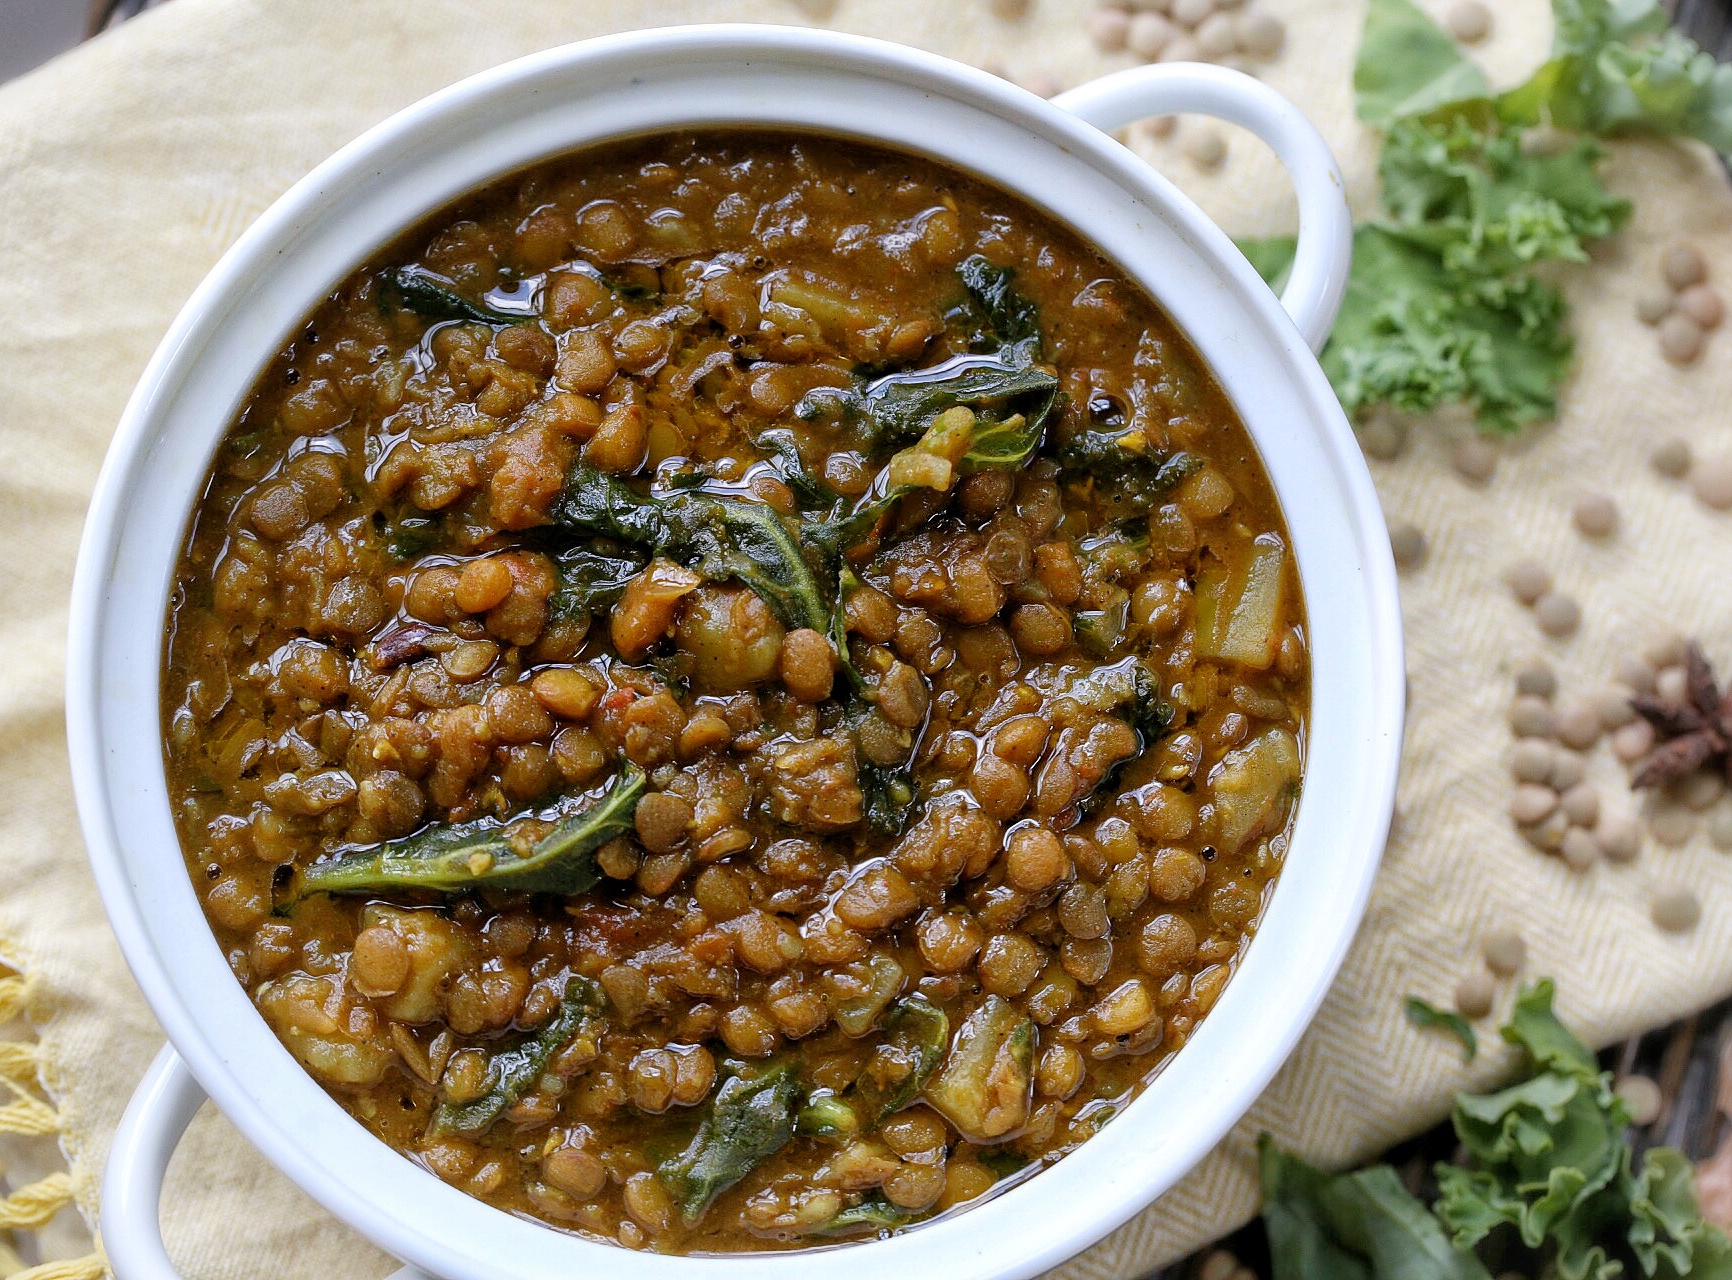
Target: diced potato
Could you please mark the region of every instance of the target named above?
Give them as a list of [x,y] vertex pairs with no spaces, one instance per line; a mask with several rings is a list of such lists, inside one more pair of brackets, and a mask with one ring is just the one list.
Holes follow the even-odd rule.
[[1264,533],[1230,562],[1203,570],[1196,585],[1198,656],[1239,663],[1255,669],[1266,669],[1273,664],[1281,641],[1285,585],[1286,551],[1278,535]]
[[677,626],[676,644],[693,657],[692,678],[698,688],[709,693],[734,693],[770,679],[776,675],[785,630],[760,597],[746,589],[729,586],[702,586],[686,598]]
[[469,961],[469,947],[461,930],[434,909],[408,910],[373,902],[362,911],[361,929],[376,926],[388,927],[402,938],[409,950],[409,976],[393,995],[380,1001],[378,1006],[389,1019],[417,1025],[432,1021],[443,1012],[445,990],[454,976]]
[[848,967],[832,974],[827,981],[838,1026],[850,1036],[864,1035],[875,1026],[884,1010],[900,991],[904,976],[903,968],[890,956],[874,955],[866,963]]
[[674,257],[690,256],[702,247],[702,239],[692,222],[675,210],[665,209],[651,214],[645,219],[644,230],[645,239],[654,249]]
[[366,1087],[380,1083],[395,1054],[376,1039],[371,1010],[349,1004],[337,979],[294,973],[260,988],[255,999],[262,1014],[296,1059],[320,1080],[332,1085]]
[[886,324],[891,318],[882,311],[849,296],[844,288],[815,278],[788,277],[773,283],[768,291],[770,300],[803,311],[817,323],[827,338],[833,341]]
[[927,1089],[927,1100],[971,1142],[986,1143],[1010,1137],[1027,1123],[1030,1108],[1036,1035],[1034,1025],[1005,1000],[989,995],[955,1033],[947,1058]]
[[1274,726],[1243,747],[1228,753],[1211,774],[1210,783],[1213,795],[1215,844],[1224,853],[1235,853],[1251,838],[1275,827],[1283,820],[1300,778],[1301,768],[1297,741],[1289,730]]

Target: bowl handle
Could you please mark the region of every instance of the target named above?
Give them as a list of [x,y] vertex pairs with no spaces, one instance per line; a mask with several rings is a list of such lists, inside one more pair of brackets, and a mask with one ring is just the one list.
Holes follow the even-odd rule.
[[1053,103],[1107,133],[1147,116],[1189,113],[1209,115],[1249,129],[1275,150],[1298,194],[1299,222],[1296,255],[1281,302],[1312,351],[1322,349],[1343,297],[1352,251],[1352,226],[1341,173],[1329,146],[1305,116],[1285,97],[1255,78],[1234,70],[1198,63],[1171,63],[1132,68],[1099,78],[1054,97]]
[[[116,1132],[102,1184],[100,1226],[103,1248],[116,1280],[180,1280],[164,1246],[158,1217],[164,1174],[176,1146],[207,1095],[173,1048],[165,1044],[136,1089]],[[427,1280],[423,1273],[407,1267],[393,1274],[388,1280]]]

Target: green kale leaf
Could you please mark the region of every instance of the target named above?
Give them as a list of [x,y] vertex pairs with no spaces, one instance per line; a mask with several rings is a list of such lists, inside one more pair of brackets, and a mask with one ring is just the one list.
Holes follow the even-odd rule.
[[1407,1019],[1412,1025],[1423,1030],[1437,1029],[1445,1031],[1460,1041],[1464,1052],[1464,1061],[1472,1062],[1477,1054],[1477,1038],[1470,1024],[1457,1013],[1439,1008],[1418,997],[1408,997],[1405,1006]]
[[[1367,225],[1356,230],[1354,260],[1343,304],[1320,363],[1349,414],[1386,402],[1407,413],[1423,413],[1444,402],[1463,401],[1473,406],[1482,423],[1503,431],[1555,415],[1557,389],[1570,367],[1574,344],[1563,323],[1567,309],[1558,290],[1532,276],[1452,272],[1436,253],[1383,226]],[[1292,259],[1281,251],[1290,241],[1244,245],[1253,261],[1277,276]]]
[[974,254],[956,268],[968,299],[955,318],[961,322],[969,348],[976,351],[989,351],[1026,342],[1031,343],[1030,356],[1038,354],[1042,330],[1038,306],[1012,288],[1015,270],[995,265],[982,255]]
[[379,296],[382,304],[412,313],[425,319],[471,321],[495,325],[511,325],[526,322],[530,317],[504,311],[466,296],[453,281],[417,264],[409,264],[382,272],[379,278]]
[[1520,129],[1480,129],[1459,114],[1430,120],[1407,120],[1392,124],[1381,158],[1380,169],[1389,228],[1407,242],[1434,250],[1451,271],[1500,275],[1546,259],[1587,263],[1585,241],[1615,234],[1631,214],[1629,202],[1611,197],[1600,183],[1595,168],[1605,152],[1586,138],[1540,155],[1524,147]]
[[1630,1116],[1591,1052],[1555,1017],[1550,980],[1521,991],[1502,1037],[1525,1049],[1530,1075],[1490,1094],[1458,1094],[1452,1118],[1466,1161],[1435,1167],[1439,1195],[1429,1214],[1387,1165],[1331,1177],[1276,1149],[1265,1134],[1260,1150],[1266,1223],[1276,1280],[1431,1280],[1435,1277],[1484,1278],[1488,1273],[1474,1249],[1495,1232],[1499,1267],[1566,1280],[1732,1280],[1732,1244],[1699,1214],[1691,1165],[1679,1152],[1661,1147],[1646,1152],[1638,1168],[1625,1137]]
[[1378,1166],[1342,1175],[1327,1175],[1279,1149],[1265,1134],[1258,1145],[1265,1219],[1275,1280],[1490,1280],[1490,1274],[1472,1253],[1457,1250],[1425,1206],[1406,1189],[1390,1166]]
[[1463,56],[1453,40],[1408,0],[1370,0],[1354,74],[1358,116],[1367,122],[1381,127],[1399,119],[1423,115],[1447,104],[1489,97],[1489,85],[1477,66]]
[[1529,125],[1545,121],[1558,127],[1605,135],[1640,132],[1693,137],[1732,157],[1732,66],[1722,65],[1690,39],[1670,27],[1662,8],[1653,0],[1553,0],[1555,30],[1553,56],[1529,81],[1498,98],[1498,113],[1507,121]]
[[[1630,216],[1629,203],[1611,196],[1599,182],[1597,136],[1639,131],[1696,137],[1732,156],[1732,68],[1722,67],[1669,25],[1655,0],[1553,0],[1556,34],[1552,59],[1524,84],[1495,97],[1483,74],[1411,0],[1370,0],[1354,76],[1360,117],[1385,131],[1380,164],[1384,213],[1355,233],[1355,259],[1340,317],[1321,362],[1349,413],[1384,403],[1417,414],[1447,402],[1466,402],[1487,429],[1512,431],[1529,421],[1555,416],[1557,393],[1574,356],[1565,303],[1556,288],[1533,272],[1548,262],[1586,263],[1586,241],[1614,234]],[[1241,245],[1263,277],[1278,288],[1291,268],[1291,240],[1277,239]],[[1593,135],[1569,140],[1559,128]]]

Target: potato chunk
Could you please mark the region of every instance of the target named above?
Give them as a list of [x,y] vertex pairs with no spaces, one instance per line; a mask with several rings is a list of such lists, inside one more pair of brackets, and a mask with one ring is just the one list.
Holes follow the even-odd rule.
[[394,1056],[391,1050],[378,1042],[376,1018],[370,1006],[349,1001],[340,982],[334,977],[317,977],[297,972],[261,987],[255,998],[265,1019],[297,1060],[319,1079],[329,1085],[362,1088],[380,1083]]
[[392,995],[381,1001],[379,1007],[388,1018],[417,1025],[432,1021],[443,1013],[445,992],[455,974],[467,964],[471,951],[461,929],[435,910],[408,910],[373,902],[364,909],[361,918],[361,928],[384,927],[397,934],[409,948],[409,973]]
[[1227,754],[1213,772],[1210,780],[1214,798],[1214,827],[1217,846],[1225,853],[1235,852],[1253,837],[1282,823],[1300,778],[1300,757],[1296,739],[1286,728],[1270,728],[1247,745]]

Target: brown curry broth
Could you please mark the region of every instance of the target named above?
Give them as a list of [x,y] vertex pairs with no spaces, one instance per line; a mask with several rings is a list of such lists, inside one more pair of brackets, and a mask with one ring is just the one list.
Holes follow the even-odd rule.
[[[400,261],[421,261],[477,295],[498,284],[501,268],[533,276],[562,261],[589,260],[620,282],[622,320],[656,312],[630,295],[663,286],[651,252],[551,251],[538,235],[511,233],[539,209],[579,210],[604,197],[632,211],[680,209],[698,257],[734,249],[750,272],[803,271],[862,290],[874,312],[935,318],[959,296],[954,264],[972,252],[1017,269],[1015,288],[1039,304],[1046,350],[1070,398],[1059,431],[1074,430],[1093,391],[1110,390],[1171,446],[1199,452],[1233,486],[1233,507],[1204,531],[1213,546],[1284,528],[1270,485],[1231,406],[1164,313],[1078,238],[1007,194],[922,160],[836,141],[734,134],[631,142],[555,161],[503,181],[431,218],[341,285],[260,378],[219,454],[190,531],[170,614],[164,709],[170,783],[187,863],[238,978],[256,994],[264,974],[341,974],[366,899],[311,898],[283,920],[265,914],[273,873],[286,862],[304,865],[353,838],[353,799],[316,816],[271,818],[263,787],[285,770],[337,767],[384,681],[351,662],[354,688],[326,703],[284,693],[267,661],[286,643],[312,631],[350,655],[399,619],[410,571],[495,550],[518,539],[488,527],[486,492],[455,504],[457,536],[436,555],[398,565],[385,550],[375,512],[393,521],[414,509],[400,497],[380,499],[370,485],[390,447],[406,437],[463,439],[492,430],[439,368],[417,318],[389,314],[374,295],[372,272]],[[372,1087],[331,1087],[339,1102],[382,1139],[499,1207],[607,1238],[635,1231],[621,1205],[621,1177],[683,1147],[699,1109],[644,1116],[626,1103],[589,1124],[614,1175],[575,1217],[545,1213],[528,1195],[548,1128],[497,1122],[471,1160],[440,1161],[418,1153],[437,1091],[395,1065]],[[538,927],[524,958],[543,985],[624,941],[681,937],[678,921],[701,920],[688,873],[657,904],[625,882],[603,880],[575,921],[557,901],[480,894],[448,910],[482,956],[482,925],[498,911],[528,912]],[[1112,927],[1114,955],[1096,997],[1139,973],[1134,933],[1157,910],[1185,917],[1216,950],[1186,967],[1216,994],[1249,938],[1253,922],[1213,924],[1209,906],[1224,885],[1241,884],[1258,913],[1286,843],[1278,831],[1235,856],[1213,858],[1202,889],[1177,906],[1147,902]],[[1178,999],[1163,998],[1164,1038],[1145,1052],[1085,1059],[1086,1075],[1043,1140],[1017,1139],[1001,1147],[1036,1163],[1069,1151],[1162,1066],[1203,1011],[1181,980]],[[342,454],[348,493],[336,508],[281,544],[263,540],[262,573],[234,569],[250,497],[304,449]],[[648,420],[672,425],[650,449],[708,460],[755,457],[735,421],[761,428],[789,416],[755,417],[735,375],[724,372],[722,389],[688,398],[653,383],[644,396]],[[651,1238],[661,1249],[754,1249],[825,1242],[770,1237],[748,1226],[743,1206],[770,1183],[812,1176],[835,1152],[831,1145],[800,1137],[716,1201],[699,1227]],[[1189,615],[1178,633],[1148,646],[1195,702],[1174,730],[1217,716],[1234,679],[1287,702],[1286,724],[1302,739],[1306,679],[1186,663]],[[384,616],[357,635],[315,621],[330,564],[379,584]],[[531,807],[502,795],[496,758],[452,810],[427,809],[429,821]],[[957,1026],[981,997],[971,964],[957,983],[939,977],[924,987]],[[918,914],[881,935],[875,951],[893,954],[912,978],[926,970],[913,938]],[[859,1051],[833,1025],[777,1052],[842,1061]],[[676,1011],[627,1037],[631,1045],[677,1042],[697,1024]],[[508,646],[490,676],[456,691],[463,698],[544,661]],[[885,838],[858,831],[826,842],[854,864],[888,849]],[[1098,503],[1067,490],[1065,535],[1103,523]],[[977,710],[964,698],[934,702],[926,743]],[[1154,568],[1193,582],[1201,550],[1159,556]],[[1120,793],[1137,793],[1161,762],[1152,750],[1122,775]],[[555,1131],[600,1072],[593,1068],[562,1095]],[[1296,641],[1303,637],[1290,555],[1285,613]],[[604,627],[593,627],[575,662],[609,650]],[[740,966],[740,995],[761,994],[769,979]],[[981,887],[963,882],[945,896],[951,906],[978,900]],[[952,1128],[947,1143],[953,1165],[974,1157]],[[1194,775],[1200,785],[1225,748],[1208,747]],[[915,771],[924,793],[945,774],[930,763]],[[348,992],[343,1009],[365,1023],[367,1001]],[[758,816],[758,851],[782,832]],[[921,368],[942,353],[942,340],[910,363]],[[499,1031],[457,1037],[457,1044],[486,1044]],[[840,366],[865,353],[819,351]],[[429,406],[417,412],[392,406],[402,395]],[[1201,849],[1202,833],[1164,843]],[[374,1015],[375,1037],[388,1046],[386,1019]],[[1088,1007],[1087,991],[1071,1001],[1066,1016]],[[630,1049],[602,1061],[620,1071]]]

